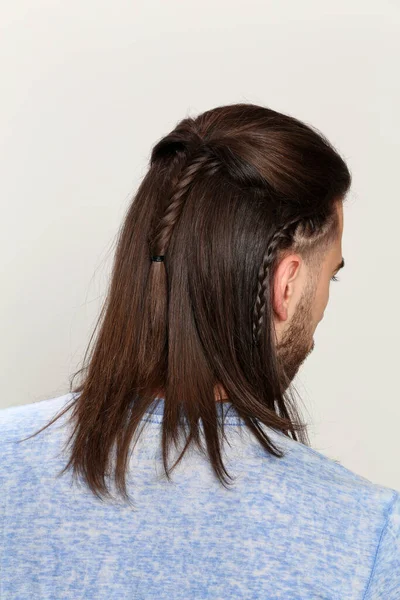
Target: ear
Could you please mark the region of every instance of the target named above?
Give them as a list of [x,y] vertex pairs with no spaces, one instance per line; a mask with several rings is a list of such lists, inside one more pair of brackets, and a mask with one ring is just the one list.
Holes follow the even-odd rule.
[[290,254],[280,261],[275,271],[273,286],[273,309],[278,319],[282,321],[287,321],[291,309],[296,302],[296,298],[298,294],[298,289],[301,284],[299,280],[300,269],[303,261],[299,255],[295,254]]

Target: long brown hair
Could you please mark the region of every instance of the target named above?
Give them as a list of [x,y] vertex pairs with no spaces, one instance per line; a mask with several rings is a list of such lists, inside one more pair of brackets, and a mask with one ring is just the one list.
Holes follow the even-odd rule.
[[[221,383],[234,409],[267,452],[279,457],[283,456],[261,425],[268,426],[309,446],[305,423],[301,421],[290,384],[285,386],[285,376],[276,351],[271,294],[275,265],[286,250],[298,250],[306,260],[314,258],[337,235],[336,201],[343,201],[352,181],[347,165],[330,143],[318,130],[292,117],[264,107],[248,104],[236,104],[214,108],[194,118],[187,117],[153,147],[148,171],[134,197],[120,229],[109,290],[83,360],[83,366],[70,380],[71,401],[63,411],[33,435],[38,434],[73,407],[71,421],[75,425],[67,444],[73,443],[69,461],[61,473],[72,467],[74,475],[81,475],[96,497],[111,496],[105,482],[112,449],[116,449],[115,481],[118,490],[127,501],[126,476],[130,445],[143,417],[159,400],[158,390],[163,390],[162,457],[167,479],[192,442],[207,453],[215,473],[224,486],[230,478],[221,456],[221,430],[214,393],[215,385]],[[187,434],[184,449],[171,468],[168,464],[169,448],[183,430]],[[77,374],[81,376],[80,385],[72,385]],[[204,430],[206,451],[200,434]],[[153,255],[165,257],[152,262]],[[98,328],[95,344],[90,346]]]

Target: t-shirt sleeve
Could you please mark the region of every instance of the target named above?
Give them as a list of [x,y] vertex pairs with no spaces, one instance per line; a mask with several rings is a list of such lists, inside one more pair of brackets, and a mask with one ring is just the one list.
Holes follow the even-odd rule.
[[376,553],[375,560],[372,570],[370,579],[364,596],[364,600],[400,600],[400,493],[396,491],[394,497],[388,510],[387,517],[380,539]]

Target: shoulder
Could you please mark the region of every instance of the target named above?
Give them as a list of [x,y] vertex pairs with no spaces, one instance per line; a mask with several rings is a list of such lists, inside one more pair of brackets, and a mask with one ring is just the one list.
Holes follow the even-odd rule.
[[25,436],[31,435],[46,424],[74,400],[75,395],[70,393],[59,396],[27,404],[12,406],[0,409],[0,445],[15,442]]
[[303,507],[306,514],[311,510],[315,516],[321,515],[326,519],[325,523],[336,523],[335,527],[356,531],[361,535],[379,537],[384,525],[388,520],[388,528],[398,537],[399,527],[400,492],[394,488],[376,483],[346,467],[337,460],[280,433],[273,436],[286,455],[282,459],[282,479],[290,485],[290,493],[295,491],[297,509]]
[[69,429],[61,430],[65,425],[70,414],[68,410],[46,428],[49,423],[74,401],[74,394],[66,394],[61,396],[27,404],[8,407],[0,410],[0,487],[5,498],[7,489],[22,489],[44,475],[58,459],[57,454],[61,449]]
[[374,488],[378,485],[347,467],[342,464],[338,459],[332,458],[320,451],[287,437],[281,433],[273,431],[273,440],[276,440],[285,453],[285,461],[289,469],[293,469],[303,477],[311,480],[315,478],[320,482],[326,481],[333,485],[337,484],[344,490],[351,489],[354,485],[364,489]]

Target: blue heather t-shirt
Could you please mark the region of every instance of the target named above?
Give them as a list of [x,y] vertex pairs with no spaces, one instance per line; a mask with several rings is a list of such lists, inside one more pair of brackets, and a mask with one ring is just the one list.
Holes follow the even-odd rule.
[[80,481],[73,481],[71,471],[57,477],[69,457],[61,451],[70,431],[68,424],[69,411],[42,433],[18,445],[16,441],[33,433],[50,420],[73,396],[68,394],[57,398],[0,410],[0,599],[5,600],[89,599],[104,600],[138,599],[177,600],[204,599],[323,600],[400,599],[400,496],[396,490],[372,483],[318,452],[271,429],[267,430],[272,439],[286,454],[280,459],[265,452],[230,403],[217,403],[220,418],[225,418],[225,429],[230,445],[224,443],[223,458],[228,472],[236,478],[232,488],[226,490],[217,479],[206,457],[193,446],[172,473],[170,483],[163,474],[160,439],[164,399],[159,401],[153,414],[146,414],[144,428],[129,461],[128,490],[135,509],[118,497],[110,479],[114,501],[102,502]]

